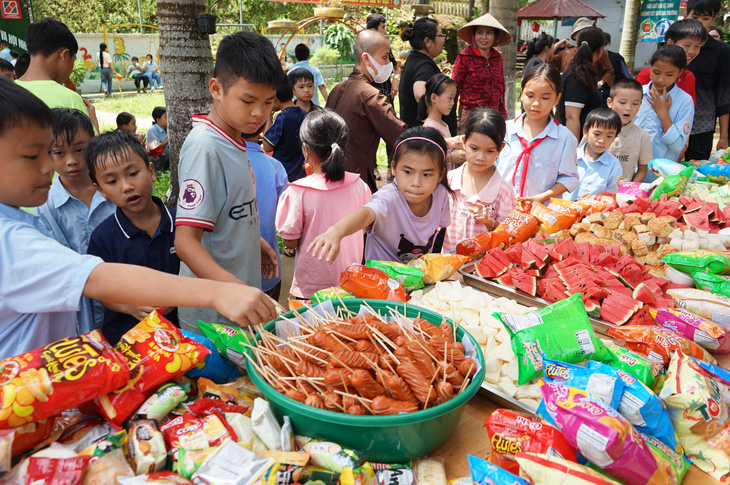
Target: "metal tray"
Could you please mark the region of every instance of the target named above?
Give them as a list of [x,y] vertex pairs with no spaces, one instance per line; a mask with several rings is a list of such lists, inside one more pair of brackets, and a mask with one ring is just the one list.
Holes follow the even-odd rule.
[[492,401],[508,409],[521,412],[525,412],[531,414],[535,414],[536,410],[528,407],[523,404],[516,399],[509,397],[497,388],[483,380],[481,388],[478,393],[486,397]]
[[[541,308],[549,305],[552,303],[537,297],[534,297],[518,289],[512,289],[480,277],[474,273],[476,261],[463,266],[459,271],[465,283],[496,297],[504,297],[526,306]],[[595,331],[605,336],[607,329],[616,326],[603,320],[588,317]]]

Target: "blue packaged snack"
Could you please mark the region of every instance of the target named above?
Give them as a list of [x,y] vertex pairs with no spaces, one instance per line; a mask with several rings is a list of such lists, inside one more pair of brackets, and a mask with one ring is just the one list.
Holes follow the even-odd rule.
[[557,382],[572,387],[584,390],[600,398],[614,409],[618,408],[620,400],[624,390],[624,381],[613,373],[608,373],[587,367],[582,367],[562,362],[545,359],[544,378],[546,382]]
[[661,177],[666,177],[671,175],[675,175],[679,173],[687,167],[675,161],[667,159],[654,159],[648,163],[648,168],[656,174]]
[[483,459],[468,454],[468,460],[472,478],[475,485],[531,485],[527,481]]
[[239,369],[224,360],[209,338],[183,330],[181,330],[184,336],[203,344],[211,351],[204,361],[189,370],[185,375],[195,379],[202,377],[209,379],[217,384],[222,384],[230,382],[240,375]]
[[620,414],[640,432],[654,436],[673,450],[681,452],[682,448],[678,443],[678,439],[667,410],[662,400],[650,389],[632,375],[602,363],[594,361],[588,361],[587,368],[606,374],[615,376],[623,381],[625,386],[623,393],[616,408]]
[[710,163],[697,168],[697,171],[706,176],[713,182],[722,183],[726,183],[730,181],[730,165],[725,163]]
[[713,364],[691,357],[690,357],[695,363],[701,367],[710,374],[710,376],[714,378],[727,386],[730,386],[730,371],[718,365]]

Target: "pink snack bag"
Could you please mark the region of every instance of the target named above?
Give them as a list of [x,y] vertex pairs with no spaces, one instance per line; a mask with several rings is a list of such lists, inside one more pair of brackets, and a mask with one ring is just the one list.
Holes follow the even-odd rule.
[[678,310],[666,308],[659,309],[649,309],[650,314],[655,320],[658,325],[674,331],[680,334],[706,349],[717,354],[726,354],[730,353],[730,339],[726,330],[718,324],[704,319],[696,315],[686,312]]
[[614,409],[586,391],[556,383],[548,383],[540,378],[540,384],[546,408],[567,441],[572,446],[593,464],[627,485],[665,484],[670,481],[664,470],[659,469],[651,451],[637,430]]

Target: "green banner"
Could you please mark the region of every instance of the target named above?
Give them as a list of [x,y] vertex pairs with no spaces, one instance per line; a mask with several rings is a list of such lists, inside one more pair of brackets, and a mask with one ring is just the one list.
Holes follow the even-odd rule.
[[680,0],[643,0],[639,18],[639,28],[637,40],[641,42],[660,42],[664,40],[664,35],[671,24],[677,20],[679,15]]
[[30,0],[0,0],[0,40],[7,42],[10,49],[22,53],[26,52],[25,34],[26,28],[33,19],[32,14],[32,4]]

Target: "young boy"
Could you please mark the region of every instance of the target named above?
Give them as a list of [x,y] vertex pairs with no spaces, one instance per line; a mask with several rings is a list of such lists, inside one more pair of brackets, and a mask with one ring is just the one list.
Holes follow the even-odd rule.
[[[115,207],[113,203],[106,200],[96,190],[90,177],[84,155],[87,146],[94,135],[94,129],[88,117],[79,110],[68,108],[53,108],[54,117],[53,130],[54,139],[51,149],[51,157],[58,179],[52,184],[46,203],[35,209],[34,213],[39,216],[40,229],[46,234],[65,246],[81,254],[85,254],[93,231],[101,222],[114,213]],[[84,298],[80,312],[77,316],[77,333],[82,334],[100,327],[103,320],[103,308]]]
[[[696,58],[707,39],[708,35],[704,27],[698,20],[692,19],[684,19],[673,23],[667,30],[664,37],[667,45],[678,45],[685,51],[688,65]],[[694,74],[689,70],[685,70],[677,80],[676,84],[681,89],[690,94],[694,103],[696,98],[696,82]],[[650,67],[644,67],[637,76],[636,79],[642,86],[650,83]]]
[[98,133],[98,125],[95,110],[90,102],[83,100],[79,94],[64,87],[64,84],[72,72],[78,49],[78,44],[72,33],[64,23],[52,18],[47,18],[30,24],[26,29],[26,42],[27,50],[30,56],[30,64],[28,68],[16,82],[42,100],[51,108],[59,107],[74,108],[88,115]]
[[306,176],[304,165],[304,158],[299,137],[299,130],[307,112],[292,102],[293,91],[290,78],[285,76],[276,91],[276,101],[274,105],[274,110],[280,110],[272,125],[266,132],[263,139],[263,147],[266,152],[273,152],[273,157],[279,161],[285,167],[289,182],[293,182]]
[[8,61],[0,58],[0,75],[5,77],[12,81],[14,81],[16,78],[14,66]]
[[608,152],[619,160],[622,167],[624,180],[636,182],[643,182],[648,172],[648,164],[653,158],[652,154],[651,139],[647,132],[632,122],[642,104],[643,88],[638,81],[631,79],[623,79],[616,82],[612,88],[607,103],[608,107],[616,112],[620,117],[622,126],[620,132],[616,137]]
[[297,68],[288,72],[287,76],[292,85],[293,95],[295,99],[294,104],[308,113],[315,106],[312,102],[314,91],[314,79],[311,73],[305,69],[301,68]]
[[81,296],[113,303],[160,307],[186,305],[214,307],[242,325],[267,321],[275,316],[274,306],[261,291],[236,284],[180,278],[138,266],[107,263],[94,256],[79,254],[38,231],[37,219],[19,207],[35,207],[46,203],[54,172],[49,152],[53,139],[53,114],[43,101],[8,80],[0,78],[0,174],[0,239],[4,242],[0,246],[0,359],[11,357],[75,334],[74,312],[78,310]]
[[[238,32],[224,38],[219,45],[213,78],[208,82],[214,107],[208,115],[193,115],[193,128],[184,143],[180,153],[179,176],[180,194],[177,211],[175,245],[181,261],[181,275],[260,287],[262,271],[266,280],[279,275],[276,253],[260,235],[259,218],[253,172],[240,134],[256,133],[269,117],[277,88],[285,75],[270,41],[262,35],[249,32]],[[177,309],[181,328],[198,333],[197,320],[227,324],[229,320],[218,312],[185,307]]]
[[[290,71],[294,69],[301,68],[305,69],[312,74],[315,84],[325,103],[328,99],[328,95],[324,79],[319,69],[309,63],[310,53],[310,49],[306,44],[300,43],[295,48],[295,56],[298,62],[290,68]],[[314,91],[312,100],[313,104],[320,106],[320,101],[317,91]]]
[[676,81],[686,66],[686,55],[683,49],[675,45],[664,45],[657,49],[650,60],[651,70],[651,83],[643,87],[644,97],[640,108],[635,118],[635,123],[649,134],[652,142],[652,158],[662,158],[677,161],[683,149],[690,134],[695,111],[691,96],[676,86]]
[[[149,162],[144,148],[134,135],[116,130],[101,135],[90,142],[85,154],[90,177],[101,196],[116,205],[116,211],[94,230],[88,248],[88,254],[98,256],[106,262],[134,264],[177,275],[181,264],[174,247],[174,229],[175,209],[165,207],[159,198],[152,196],[153,183],[155,179],[154,165]],[[147,306],[121,305],[106,303],[103,318],[102,333],[112,345],[117,343],[125,333],[155,308]],[[177,324],[176,308],[167,308],[166,317]]]
[[615,111],[605,108],[599,108],[590,112],[583,127],[585,142],[577,148],[577,163],[580,182],[578,189],[568,195],[565,199],[576,200],[578,196],[586,194],[595,195],[605,192],[616,192],[618,188],[618,182],[624,172],[618,159],[607,151],[616,137],[622,130],[622,123],[620,117]]

